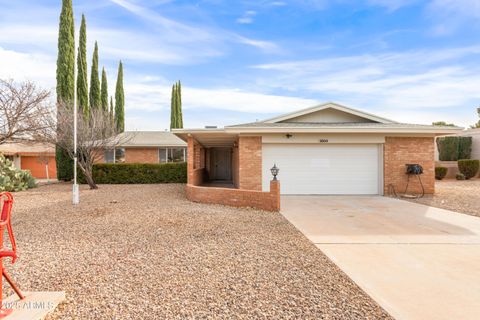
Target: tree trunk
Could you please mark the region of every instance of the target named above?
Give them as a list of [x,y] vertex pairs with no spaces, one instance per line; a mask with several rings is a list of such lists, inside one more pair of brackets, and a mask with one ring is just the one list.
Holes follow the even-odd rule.
[[82,171],[84,174],[86,181],[92,191],[93,190],[98,189],[98,187],[95,182],[93,178],[93,176],[91,166],[89,169],[88,165],[83,165],[80,163],[79,162],[79,166]]
[[98,188],[98,187],[94,181],[92,177],[92,174],[90,173],[86,173],[85,171],[85,177],[88,184],[91,190],[99,189]]

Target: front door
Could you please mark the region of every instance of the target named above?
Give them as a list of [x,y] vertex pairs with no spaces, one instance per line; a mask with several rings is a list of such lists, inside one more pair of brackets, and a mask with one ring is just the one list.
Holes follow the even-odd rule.
[[213,180],[231,180],[231,148],[213,148],[212,150],[213,172]]

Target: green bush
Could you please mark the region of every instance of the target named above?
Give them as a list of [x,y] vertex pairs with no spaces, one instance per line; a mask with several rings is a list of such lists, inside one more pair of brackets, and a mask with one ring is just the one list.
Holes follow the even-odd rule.
[[447,175],[448,169],[447,167],[435,167],[435,178],[438,180],[442,180]]
[[456,175],[456,179],[459,180],[465,180],[465,175],[461,173],[459,173]]
[[[126,163],[121,164],[95,164],[93,167],[93,180],[99,184],[145,184],[168,183],[186,183],[187,179],[187,163],[148,164]],[[83,175],[79,173],[79,179],[80,183],[85,183],[85,179]]]
[[470,159],[471,154],[472,142],[472,137],[463,137],[450,136],[446,137],[436,138],[437,146],[439,153],[439,161],[456,161],[460,159]]
[[476,176],[479,170],[480,166],[480,160],[472,160],[465,159],[461,160],[457,160],[459,161],[457,163],[459,171],[464,175],[467,180]]
[[4,156],[0,154],[0,191],[8,191],[13,192],[18,191],[22,191],[27,189],[36,187],[36,183],[35,180],[31,175],[29,171],[17,169],[14,165],[13,162],[5,158]]
[[56,146],[56,160],[57,178],[58,180],[67,181],[71,181],[73,178],[73,159],[71,159],[67,152],[60,148],[61,147]]

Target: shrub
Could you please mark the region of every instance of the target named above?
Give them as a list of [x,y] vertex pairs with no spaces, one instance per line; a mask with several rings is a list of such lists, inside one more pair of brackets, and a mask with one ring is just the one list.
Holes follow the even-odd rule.
[[450,136],[446,137],[436,138],[437,146],[439,153],[439,161],[456,161],[460,159],[470,159],[471,154],[472,142],[472,137],[463,137]]
[[8,191],[12,192],[17,191],[22,191],[27,189],[36,187],[36,183],[34,178],[31,175],[29,171],[22,170],[15,168],[13,162],[7,159],[2,155],[0,155],[0,191]]
[[435,178],[438,180],[442,180],[447,175],[448,169],[447,167],[435,167]]
[[459,180],[465,180],[465,175],[461,173],[459,173],[456,175],[456,179]]
[[73,178],[73,159],[71,159],[67,152],[62,149],[58,146],[56,146],[56,160],[57,178],[58,180],[67,181],[71,181]]
[[[127,163],[121,164],[95,164],[93,167],[93,178],[96,183],[101,184],[145,184],[168,183],[186,183],[187,179],[187,163],[181,163],[149,164]],[[85,178],[79,173],[79,180],[81,183],[85,183]]]
[[480,166],[480,160],[471,160],[465,159],[463,160],[458,160],[457,164],[458,166],[459,171],[464,175],[466,179],[469,179],[476,176],[479,170]]

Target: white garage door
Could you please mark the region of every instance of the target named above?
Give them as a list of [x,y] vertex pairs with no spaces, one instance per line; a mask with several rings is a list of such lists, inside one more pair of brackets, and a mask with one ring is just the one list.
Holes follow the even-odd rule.
[[347,145],[343,144],[331,145],[305,144],[263,144],[262,164],[263,168],[263,190],[268,192],[272,176],[270,170],[274,163],[280,168],[278,178],[281,183],[281,194],[329,194],[333,195],[352,194],[379,194],[380,177],[379,166],[380,161],[379,154],[379,144],[365,144]]

